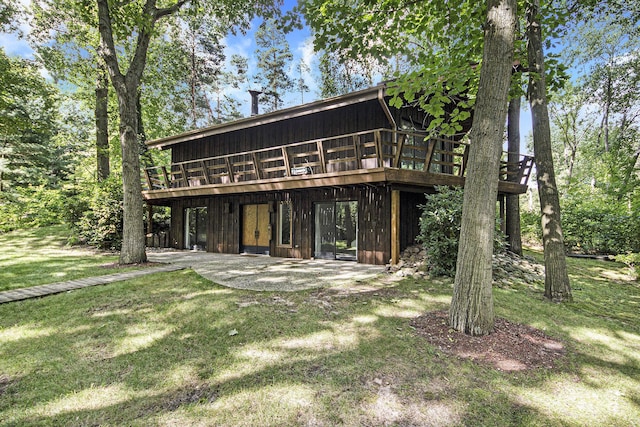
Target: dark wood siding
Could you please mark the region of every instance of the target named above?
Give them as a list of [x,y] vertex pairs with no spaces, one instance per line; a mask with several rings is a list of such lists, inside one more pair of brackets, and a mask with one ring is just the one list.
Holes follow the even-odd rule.
[[230,132],[172,146],[172,159],[173,163],[248,151],[264,148],[281,146],[298,142],[324,138],[379,128],[390,128],[390,124],[377,99],[357,104],[333,109],[322,112]]
[[[301,191],[221,196],[199,199],[182,199],[172,203],[172,218],[171,223],[174,248],[184,249],[184,210],[188,207],[207,207],[209,219],[208,234],[208,250],[217,253],[239,253],[240,249],[241,218],[242,206],[246,204],[269,204],[271,231],[270,255],[279,257],[308,258],[314,257],[314,215],[315,203],[331,201],[358,201],[358,262],[370,264],[386,264],[390,257],[390,189],[384,186],[353,186],[340,188],[320,188]],[[290,201],[292,205],[292,243],[290,247],[281,247],[277,245],[277,204],[282,201]]]

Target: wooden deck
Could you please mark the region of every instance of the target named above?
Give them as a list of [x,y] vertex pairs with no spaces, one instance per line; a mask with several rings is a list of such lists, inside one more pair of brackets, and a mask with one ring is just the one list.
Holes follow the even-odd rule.
[[[149,168],[144,171],[145,199],[157,201],[177,197],[269,191],[359,184],[388,183],[421,188],[437,185],[463,185],[469,148],[469,144],[463,140],[435,138],[425,139],[425,134],[384,129],[361,132],[222,156],[212,157]],[[522,155],[516,162],[507,162],[508,153],[504,153],[499,176],[499,191],[516,194],[525,192],[533,164],[532,156]]]

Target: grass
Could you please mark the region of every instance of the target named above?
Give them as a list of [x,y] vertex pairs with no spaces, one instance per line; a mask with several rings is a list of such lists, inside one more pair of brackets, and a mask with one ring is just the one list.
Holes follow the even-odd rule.
[[290,293],[244,291],[225,288],[205,280],[190,270],[150,275],[134,280],[0,306],[0,426],[121,425],[312,426],[432,425],[499,426],[635,426],[640,418],[640,285],[624,276],[624,268],[616,263],[568,259],[576,303],[561,305],[544,302],[541,288],[525,286],[494,290],[496,314],[512,321],[530,324],[567,343],[568,355],[557,368],[509,374],[450,357],[423,341],[409,326],[411,319],[426,311],[447,308],[452,291],[450,280],[416,280],[358,283],[349,288],[336,288]]
[[[108,269],[100,268],[106,264],[118,262],[118,256],[111,253],[104,252],[100,253],[89,249],[67,247],[68,230],[63,226],[52,226],[54,227],[37,228],[6,233],[0,233],[0,291],[22,288],[113,273]],[[133,268],[118,269],[125,272]]]

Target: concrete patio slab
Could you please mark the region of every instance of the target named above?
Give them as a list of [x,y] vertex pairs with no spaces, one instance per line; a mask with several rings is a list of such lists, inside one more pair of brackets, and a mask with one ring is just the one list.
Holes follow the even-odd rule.
[[324,287],[344,285],[350,283],[372,279],[383,272],[385,267],[345,261],[321,260],[308,260],[247,255],[220,254],[198,251],[158,250],[148,250],[148,261],[168,263],[195,270],[201,276],[221,285],[233,288],[260,291],[296,291]]

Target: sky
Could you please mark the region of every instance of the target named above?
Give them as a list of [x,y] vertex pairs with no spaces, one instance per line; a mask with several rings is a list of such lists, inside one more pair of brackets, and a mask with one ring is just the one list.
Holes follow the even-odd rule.
[[[309,28],[305,26],[302,30],[295,30],[287,35],[287,40],[294,58],[292,62],[292,68],[302,59],[309,67],[311,71],[304,74],[305,82],[311,91],[304,94],[304,104],[319,99],[320,95],[317,71],[317,59],[313,47],[313,40]],[[261,19],[257,18],[251,22],[251,28],[246,34],[228,35],[224,40],[226,58],[229,60],[233,54],[241,54],[249,59],[249,73],[250,77],[255,71],[255,61],[254,56],[256,45],[254,37],[255,29],[262,23]],[[24,38],[20,38],[15,34],[0,33],[0,44],[9,56],[19,56],[28,59],[34,59],[34,52]],[[526,153],[526,141],[531,132],[531,120],[530,111],[525,106],[521,112],[520,126],[521,130],[521,152]],[[239,89],[230,89],[228,93],[242,103],[240,112],[247,117],[250,113],[250,98],[244,87]],[[285,107],[302,104],[300,93],[289,94],[285,99]],[[284,0],[283,11],[291,10],[296,4],[298,0]],[[25,35],[29,33],[29,26],[23,23],[20,28]],[[19,0],[25,5],[29,4],[31,0]],[[41,72],[45,77],[49,76],[45,69]],[[290,73],[293,77],[293,69]]]

